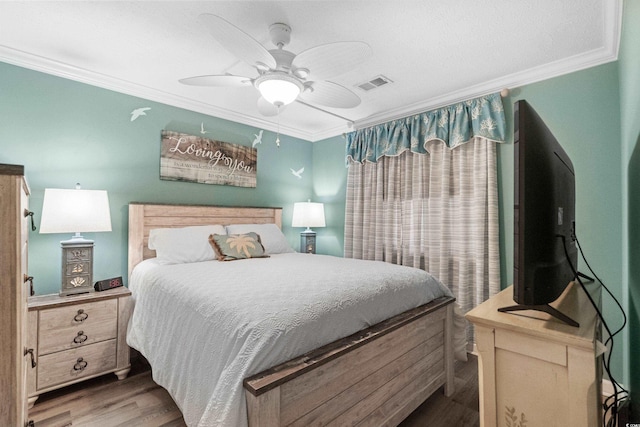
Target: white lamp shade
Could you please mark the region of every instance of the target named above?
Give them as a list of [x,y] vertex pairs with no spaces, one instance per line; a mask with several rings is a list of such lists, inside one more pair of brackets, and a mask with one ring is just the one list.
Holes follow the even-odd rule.
[[294,204],[292,223],[292,227],[325,227],[325,220],[323,203],[307,202],[299,202]]
[[297,98],[301,91],[301,84],[291,77],[286,75],[271,75],[264,77],[264,80],[258,82],[258,88],[263,98],[274,105],[287,105],[293,102]]
[[40,233],[71,233],[112,231],[111,225],[110,212],[107,191],[101,190],[67,189],[45,189],[43,208],[41,216]]

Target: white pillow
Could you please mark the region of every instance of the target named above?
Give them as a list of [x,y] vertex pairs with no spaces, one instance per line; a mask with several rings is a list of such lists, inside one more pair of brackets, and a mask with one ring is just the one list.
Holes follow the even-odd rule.
[[148,244],[149,249],[155,250],[158,261],[165,264],[174,264],[198,262],[212,260],[216,259],[216,255],[208,240],[210,234],[227,234],[223,225],[207,225],[205,226],[195,226],[179,228],[171,228],[151,229]]
[[254,232],[258,234],[267,254],[272,254],[289,253],[296,252],[290,247],[289,243],[279,227],[274,224],[235,224],[235,225],[226,225],[227,234],[242,234],[250,232]]

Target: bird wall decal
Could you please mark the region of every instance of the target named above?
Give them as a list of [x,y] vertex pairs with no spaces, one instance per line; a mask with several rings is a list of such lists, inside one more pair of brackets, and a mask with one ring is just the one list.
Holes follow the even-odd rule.
[[258,134],[254,134],[254,138],[255,137],[252,143],[252,147],[254,147],[255,148],[257,144],[261,144],[262,142],[263,130],[260,130]]
[[291,168],[290,170],[293,175],[299,179],[302,179],[302,174],[304,171],[304,167],[303,167],[298,170],[297,171]]
[[143,108],[138,108],[133,110],[130,114],[131,114],[131,118],[130,121],[132,122],[141,116],[146,116],[146,111],[150,110],[152,108],[148,107],[141,107]]

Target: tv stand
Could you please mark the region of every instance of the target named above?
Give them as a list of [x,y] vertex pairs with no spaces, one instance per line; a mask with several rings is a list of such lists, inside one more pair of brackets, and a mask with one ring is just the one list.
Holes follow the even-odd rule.
[[556,309],[548,304],[536,305],[513,305],[511,306],[498,308],[498,312],[510,312],[517,311],[532,310],[546,313],[558,319],[571,326],[575,327],[579,327],[579,323],[574,320],[560,311]]
[[[497,309],[513,303],[513,288],[509,287],[467,313],[466,317],[474,324],[478,361],[480,416],[480,427],[504,427],[509,425],[581,427],[598,427],[602,425],[601,385],[602,378],[601,347],[597,344],[600,337],[600,322],[594,309],[579,284],[572,282],[561,296],[550,305],[579,322],[579,327],[571,327],[545,312],[532,311],[523,316],[501,312]],[[585,285],[596,303],[600,301],[598,283]]]

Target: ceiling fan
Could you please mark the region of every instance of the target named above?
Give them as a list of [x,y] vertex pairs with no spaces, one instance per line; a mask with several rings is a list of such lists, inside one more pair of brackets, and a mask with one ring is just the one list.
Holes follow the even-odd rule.
[[215,39],[227,50],[257,70],[256,77],[241,76],[229,74],[196,76],[179,80],[183,84],[196,86],[255,87],[261,93],[257,105],[259,112],[266,116],[276,115],[287,105],[297,100],[306,103],[335,108],[353,108],[361,103],[359,96],[347,88],[326,79],[345,73],[366,60],[372,53],[369,45],[363,42],[354,41],[329,43],[306,49],[297,55],[283,48],[290,42],[291,28],[284,23],[274,23],[269,28],[270,37],[276,48],[268,50],[252,37],[240,29],[219,16],[210,14],[203,14],[198,17],[207,27]]

